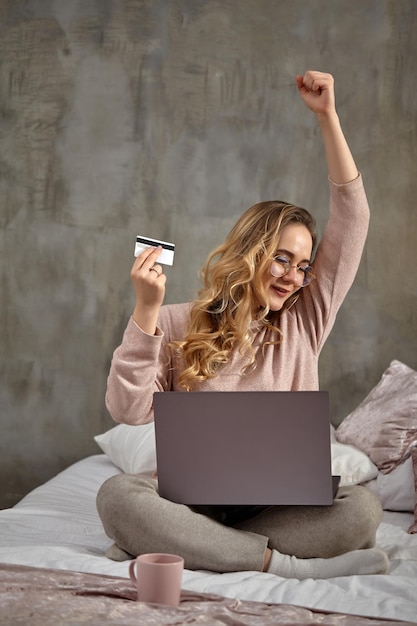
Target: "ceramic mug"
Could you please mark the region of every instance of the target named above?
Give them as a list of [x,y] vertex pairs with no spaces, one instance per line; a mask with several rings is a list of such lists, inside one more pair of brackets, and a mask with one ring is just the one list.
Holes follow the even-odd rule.
[[132,581],[137,586],[137,600],[139,601],[163,604],[178,607],[180,601],[182,578],[184,566],[184,559],[177,555],[161,553],[150,553],[141,555],[129,563],[129,575]]

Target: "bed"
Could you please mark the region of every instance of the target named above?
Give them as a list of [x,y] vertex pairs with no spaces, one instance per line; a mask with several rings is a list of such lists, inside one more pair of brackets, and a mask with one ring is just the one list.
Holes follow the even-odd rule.
[[[417,479],[417,372],[395,360],[384,374],[380,382],[337,430],[332,429],[332,469],[340,473],[345,484],[363,483],[380,496],[384,509],[383,519],[377,533],[377,544],[388,553],[391,565],[390,575],[341,577],[328,580],[303,580],[283,579],[266,573],[240,572],[221,574],[205,571],[184,571],[181,607],[175,610],[158,607],[141,607],[141,624],[168,624],[191,623],[198,616],[198,623],[223,624],[368,624],[388,624],[390,620],[417,624],[417,517],[415,507],[415,494]],[[119,425],[96,437],[100,452],[76,463],[30,493],[12,508],[0,512],[0,623],[25,623],[25,615],[30,615],[30,623],[94,623],[109,624],[138,622],[138,603],[133,602],[133,588],[128,577],[128,562],[115,562],[106,558],[105,551],[112,543],[104,532],[96,510],[95,499],[98,488],[109,477],[123,471],[152,471],[155,463],[152,425],[137,427]],[[400,411],[393,416],[388,386],[397,375],[398,367],[412,379],[404,382],[411,396],[406,412],[403,401]],[[374,440],[356,424],[363,424],[364,411],[380,437]],[[381,418],[380,394],[384,397],[385,419]],[[371,406],[376,403],[378,417],[371,413]],[[84,618],[75,617],[82,609]],[[53,598],[58,602],[55,614]]]

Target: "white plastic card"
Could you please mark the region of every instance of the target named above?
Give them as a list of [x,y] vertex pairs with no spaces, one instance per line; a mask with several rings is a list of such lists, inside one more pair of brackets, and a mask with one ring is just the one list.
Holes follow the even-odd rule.
[[149,247],[157,247],[158,245],[162,246],[162,251],[157,261],[159,263],[169,265],[173,265],[174,256],[175,248],[175,244],[171,243],[138,235],[136,238],[136,243],[135,247],[134,256],[136,257],[144,250]]

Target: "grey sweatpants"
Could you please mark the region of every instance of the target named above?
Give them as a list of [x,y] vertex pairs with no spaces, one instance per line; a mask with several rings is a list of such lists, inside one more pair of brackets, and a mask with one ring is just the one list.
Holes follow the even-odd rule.
[[233,526],[227,525],[209,515],[200,513],[186,506],[159,497],[156,480],[144,475],[119,474],[109,479],[101,487],[97,496],[97,508],[107,535],[123,550],[134,556],[150,552],[164,552],[178,554],[184,557],[186,569],[203,569],[218,572],[226,572],[246,570],[262,571],[266,547],[301,558],[329,558],[353,550],[374,547],[376,530],[381,520],[382,508],[376,496],[363,486],[341,487],[332,506],[277,506],[265,508],[248,519],[233,522]]

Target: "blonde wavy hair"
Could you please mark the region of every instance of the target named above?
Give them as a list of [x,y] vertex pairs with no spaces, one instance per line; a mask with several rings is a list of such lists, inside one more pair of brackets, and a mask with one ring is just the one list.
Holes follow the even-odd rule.
[[[228,361],[233,350],[237,348],[246,359],[242,371],[256,367],[254,352],[252,348],[253,334],[250,328],[251,319],[266,325],[271,332],[276,334],[276,340],[272,339],[264,345],[280,343],[281,337],[278,323],[281,311],[274,312],[269,309],[267,295],[263,284],[265,275],[269,275],[271,262],[279,247],[280,232],[290,223],[300,223],[306,226],[312,236],[313,250],[317,240],[314,217],[305,209],[279,201],[266,201],[254,205],[243,214],[232,229],[224,242],[210,254],[200,273],[203,286],[191,308],[188,332],[183,341],[171,344],[183,360],[184,368],[179,377],[180,384],[187,390],[193,389],[197,383],[216,376],[220,366]],[[299,296],[296,292],[285,303],[283,308],[290,308]]]

